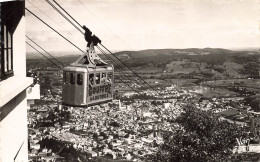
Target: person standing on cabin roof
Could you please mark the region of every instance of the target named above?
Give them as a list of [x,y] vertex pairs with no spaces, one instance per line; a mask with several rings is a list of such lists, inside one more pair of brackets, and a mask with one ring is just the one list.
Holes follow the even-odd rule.
[[84,25],[83,24],[83,28],[85,31],[85,35],[84,33],[85,39],[88,43],[87,46],[88,47],[90,47],[90,45],[92,42],[95,47],[98,43],[101,43],[101,41],[98,37],[94,35],[92,37],[92,32]]

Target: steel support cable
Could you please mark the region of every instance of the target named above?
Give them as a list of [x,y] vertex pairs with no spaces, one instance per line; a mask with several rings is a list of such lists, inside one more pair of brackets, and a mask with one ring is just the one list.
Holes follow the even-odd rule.
[[[28,2],[33,6],[36,8],[43,14],[51,20],[56,24],[64,29],[65,29],[62,25],[58,24],[55,20],[48,15],[35,5],[33,3],[28,0],[26,1]],[[73,34],[71,32],[67,32],[71,35]]]
[[[129,77],[131,77],[128,73],[129,76],[126,75],[125,72],[124,72],[119,68],[117,67],[121,67],[111,58],[113,57],[109,57],[108,54],[107,54],[98,46],[96,47],[103,53],[105,57],[109,59],[120,71],[128,80],[132,81],[133,79],[137,84],[139,83],[132,78]],[[140,84],[141,88],[146,89],[141,85]]]
[[[109,59],[107,55],[109,54],[106,54],[104,50],[102,50],[102,47],[101,49],[98,45],[97,47],[107,58],[116,65],[118,69],[119,69],[123,68],[118,64],[117,63],[112,57],[109,57]],[[127,72],[126,70],[125,73],[130,77],[132,76],[128,73]],[[138,83],[137,81],[136,83]],[[120,71],[121,71],[121,70],[120,69]],[[123,71],[123,70],[122,69],[122,71]],[[133,80],[134,80],[134,79],[133,78]],[[141,86],[141,85],[140,84],[140,86]]]
[[34,41],[29,37],[27,36],[25,37],[28,39],[41,49],[46,53],[60,64],[63,66],[65,66],[65,65],[54,57],[48,52],[40,46]]
[[[116,77],[114,74],[114,77],[118,79],[122,82],[127,86],[137,93],[143,98],[147,100],[149,100],[145,97],[139,92],[132,87],[121,79],[122,78]],[[111,61],[109,58],[109,56],[106,56],[106,52],[105,54],[104,52],[101,48],[100,50],[100,46],[98,49]],[[124,74],[124,73],[123,72],[123,74]]]
[[[129,84],[125,83],[122,79],[119,78],[119,80],[123,82],[123,83],[139,94],[141,97],[147,99],[145,100],[149,100],[141,94],[139,93],[135,90],[133,89],[135,88],[132,88]],[[112,61],[113,59],[112,58],[108,56],[109,55],[104,52],[106,51],[103,51],[98,45],[97,48],[112,62],[114,61]],[[130,81],[132,80],[128,78],[130,77],[128,77],[121,71]],[[155,104],[156,107],[161,110],[158,106],[159,105]],[[144,89],[140,84],[139,85]]]
[[[155,87],[153,87],[147,82],[142,78],[135,72],[131,69],[123,62],[110,51],[103,45],[100,43],[101,45],[102,46],[115,57],[125,66],[131,71],[145,83],[148,85],[149,85],[149,87],[156,91],[154,88]],[[102,21],[93,13],[79,0],[79,1],[83,7],[84,7],[92,14],[100,21]],[[122,41],[119,37],[118,38]],[[76,20],[75,21],[76,23]]]
[[83,25],[82,27],[81,24],[80,24],[67,12],[63,7],[59,5],[59,3],[54,0],[53,1],[67,14],[72,20],[74,20],[77,24],[78,25],[83,29]]
[[28,42],[26,40],[26,43],[40,54],[45,57],[48,61],[52,62],[55,66],[62,70],[63,69],[51,60],[38,50],[34,47]]
[[58,13],[62,15],[62,17],[63,17],[70,23],[79,31],[83,34],[84,34],[76,25],[71,22],[72,21],[68,19],[60,10],[56,7],[48,0],[46,0],[47,3],[52,7],[54,7],[52,8],[58,12]]
[[[104,48],[109,52],[115,57],[125,66],[138,77],[145,83],[149,85],[149,87],[155,90],[152,86],[148,83],[135,72],[130,68],[123,62],[117,57],[109,50],[103,45],[100,43],[103,48]],[[53,1],[69,16],[72,20],[74,20],[83,30],[83,26],[80,25],[77,20],[74,19],[65,9],[54,0]],[[60,14],[62,14],[65,19],[69,21],[62,13],[57,10]],[[75,27],[75,26],[70,20],[70,23],[76,28],[80,31],[82,31],[77,28],[78,27]],[[49,1],[47,0],[46,0],[47,2]]]
[[[149,99],[145,98],[142,94],[139,93],[141,92],[139,92],[132,87],[121,79],[122,78],[116,77],[114,74],[114,77],[118,79],[130,88],[137,93],[143,98],[147,100]],[[107,54],[99,47],[97,48],[112,62],[109,57],[110,56],[106,56]],[[123,74],[124,74],[124,73],[123,72]]]
[[[140,95],[140,97],[146,100],[150,100],[144,96],[144,95],[137,91],[132,87],[128,84],[124,82],[121,78],[114,76],[115,78],[120,80],[122,82],[127,86],[132,89],[132,90]],[[161,110],[160,106],[159,108],[157,104],[155,104],[155,108],[156,107],[160,110]]]
[[121,78],[114,76],[117,80],[118,79],[126,85],[135,92],[139,94],[143,99],[148,100],[148,98],[144,97],[141,93],[137,91],[132,87],[121,79]]
[[118,59],[116,60],[118,60],[132,72],[138,77],[145,83],[148,85],[149,85],[149,87],[156,91],[154,88],[155,87],[153,87],[140,76],[128,66],[122,61],[114,54],[108,49],[103,45],[100,43],[100,45],[104,48],[111,54],[116,58]]
[[[85,33],[82,33],[82,32],[79,28],[74,25],[76,24],[74,24],[62,13],[54,6],[52,6],[54,5],[50,3],[49,0],[45,0],[57,11],[68,21],[77,29],[83,34]],[[54,0],[52,1],[56,3],[56,5],[58,5],[69,17],[73,20],[75,21],[74,22],[80,26],[82,28],[84,27],[80,25],[77,20],[74,19],[61,5],[59,5],[59,3]],[[119,64],[118,67],[120,67]],[[121,72],[123,73],[122,70]],[[129,73],[128,75],[130,76]],[[141,84],[140,86],[142,87]],[[115,62],[116,64],[116,61]]]
[[[109,50],[103,45],[100,43],[100,45],[113,55],[115,57],[125,66],[138,77],[145,83],[148,85],[149,85],[149,87],[156,91],[151,85],[142,78],[135,72],[122,61]],[[83,28],[70,14],[66,11],[54,0],[55,3],[68,15],[82,28]],[[72,22],[71,24],[75,27],[75,26]],[[67,18],[66,19],[67,21]]]
[[[144,95],[139,92],[128,84],[121,79],[122,78],[116,77],[114,74],[114,78],[115,77],[118,79],[126,85],[137,93],[144,99],[149,100],[145,97],[144,96]],[[106,56],[108,55],[99,47],[97,48],[112,62],[109,57],[110,56]],[[128,77],[121,71],[124,75],[125,76],[130,80],[132,80],[128,78],[130,77]]]
[[[114,76],[117,80],[118,79],[131,89],[135,92],[139,94],[141,98],[145,99],[146,100],[150,100],[144,96],[144,95],[137,91],[128,84],[124,82],[121,78]],[[156,107],[160,110],[162,109],[159,107],[158,106],[155,102],[155,107]]]
[[[75,47],[80,50],[80,51],[84,53],[84,51],[82,50],[66,38],[53,28],[37,16],[32,12],[29,10],[30,9],[24,8],[33,15],[39,20],[54,31],[59,35],[69,42],[70,43]],[[39,51],[27,42],[25,42],[29,45],[42,55],[56,66],[61,69],[63,69],[57,65],[45,56]],[[125,82],[121,79],[115,76],[117,78],[120,80],[126,85],[130,88],[136,92],[141,96],[146,99],[148,99],[143,96],[138,92],[136,90],[126,83],[124,83]],[[110,51],[101,44],[102,46],[112,54]],[[78,23],[74,18],[73,20],[78,24]],[[73,25],[74,27],[76,26],[74,25]],[[66,13],[69,15],[67,12]],[[72,18],[71,15],[70,17]],[[81,27],[83,28],[82,25]],[[121,61],[120,58],[119,60]],[[72,22],[71,24],[73,24]]]
[[125,75],[125,73],[121,70],[120,69],[120,67],[111,57],[107,56],[107,55],[98,45],[97,47],[107,59],[109,59],[112,63],[113,64],[118,68],[123,75],[124,73],[125,78],[126,76],[131,82],[131,80],[132,79]]
[[[128,84],[124,82],[121,78],[114,76],[117,80],[118,79],[131,89],[135,92],[139,94],[141,98],[145,99],[146,100],[150,100],[148,99],[141,94],[133,88]],[[155,106],[161,110],[156,104]]]
[[25,9],[29,12],[39,20],[54,31],[55,32],[67,41],[72,45],[82,52],[83,53],[85,52],[78,47],[65,37],[57,31],[52,27],[45,22],[40,18],[28,9],[26,7]]
[[105,54],[103,50],[102,52],[102,50],[99,46],[98,48],[104,55],[107,59],[109,59],[112,63],[113,65],[114,63],[115,67],[119,69],[121,73],[129,80],[132,81],[131,77],[130,79],[129,77],[130,76],[128,76],[121,70],[120,70],[121,69],[117,67],[119,66],[114,62],[112,61],[111,57],[107,56],[106,52]]
[[[102,48],[97,45],[96,47],[105,55],[107,53],[103,50],[102,49]],[[117,63],[111,56],[110,59],[114,61],[116,65],[120,68],[124,68],[119,65]],[[127,73],[127,70],[126,72],[129,76],[131,75]]]
[[53,28],[50,26],[37,16],[28,9],[26,7],[27,12],[28,11],[38,19],[46,25],[53,30],[62,37],[66,40],[68,41],[82,52],[85,53],[75,45],[62,35]]

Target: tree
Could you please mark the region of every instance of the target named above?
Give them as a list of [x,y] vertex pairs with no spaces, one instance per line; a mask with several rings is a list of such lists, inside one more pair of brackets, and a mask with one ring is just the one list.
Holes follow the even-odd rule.
[[159,150],[156,155],[149,157],[152,161],[161,161],[165,162],[176,161],[215,161],[219,160],[224,161],[231,155],[236,142],[236,138],[241,137],[241,129],[237,125],[228,123],[227,121],[221,121],[215,116],[211,112],[203,111],[193,107],[184,108],[184,112],[175,120],[176,124],[179,125],[179,129],[174,132],[167,132],[163,134],[164,142],[160,147],[159,145]]

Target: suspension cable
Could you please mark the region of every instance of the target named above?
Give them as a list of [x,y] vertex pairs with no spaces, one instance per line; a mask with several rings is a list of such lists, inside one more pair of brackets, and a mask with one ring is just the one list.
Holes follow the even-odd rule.
[[50,28],[59,35],[71,44],[83,53],[85,52],[78,47],[65,37],[57,31],[52,27],[45,22],[41,19],[28,9],[26,7],[25,9],[29,12],[39,20],[43,23]]
[[[118,79],[130,88],[140,95],[143,99],[148,100],[148,98],[147,98],[142,94],[128,84],[121,79],[122,78],[116,77],[114,74],[114,78],[115,77]],[[101,48],[97,46],[100,51],[112,62],[113,62],[109,56],[107,56],[109,55],[105,53]],[[126,77],[127,77],[130,81],[129,77],[124,74],[125,73],[120,70],[124,75]],[[156,106],[160,109],[157,105]]]
[[[71,44],[78,49],[83,53],[85,52],[82,50],[66,38],[53,28],[37,16],[32,12],[29,9],[25,8],[28,12],[29,12],[39,20],[54,31],[55,32],[66,40]],[[104,48],[108,51],[115,57],[124,65],[136,75],[140,78],[152,88],[148,83],[143,80],[143,78],[142,78],[136,73],[126,65],[117,57],[109,50],[103,45],[101,44],[103,48]],[[113,76],[117,78],[126,85],[137,93],[143,98],[147,100],[149,100],[146,97],[141,94],[128,84],[123,81],[122,79],[115,76]],[[60,67],[48,58],[45,56],[39,51],[27,42],[25,42],[33,48],[39,53],[42,55],[56,66],[62,70],[62,68]],[[66,18],[66,20],[68,20],[72,25],[76,28],[74,24]],[[79,24],[74,18],[73,20],[78,24]],[[98,48],[102,50],[100,47]],[[126,76],[123,72],[122,73]],[[67,11],[66,13],[68,14]],[[71,15],[70,17],[72,18]],[[158,108],[160,109],[159,106]],[[80,27],[82,27],[81,25]]]
[[[127,79],[131,81],[132,79],[129,77],[132,77],[128,74],[129,75],[128,77],[125,73],[127,72],[123,72],[120,68],[120,66],[112,59],[113,58],[107,55],[109,54],[107,54],[98,46],[96,47],[102,52],[104,56],[110,60],[115,66],[116,67],[120,70],[120,71]],[[141,85],[139,84],[141,87],[141,88],[146,89]],[[133,79],[136,83],[138,84],[138,83],[138,82]]]
[[84,27],[76,21],[64,8],[60,5],[58,4],[59,3],[54,0],[53,0],[66,14],[73,20],[82,28]]
[[[67,39],[54,29],[50,26],[37,16],[28,9],[26,7],[27,12],[28,11],[32,14],[42,22],[46,25],[57,33],[65,39],[71,43],[76,47],[74,44]],[[82,50],[77,47],[77,48],[83,52]],[[46,53],[48,53],[47,51]],[[67,20],[67,19],[66,18],[66,20]],[[74,18],[74,20],[75,20],[75,19]],[[30,38],[30,40],[31,40],[31,39]],[[45,50],[44,49],[44,51],[45,51]],[[125,74],[124,73],[124,75],[125,75]]]
[[[65,15],[60,12],[55,6],[52,6],[54,5],[50,3],[49,0],[45,0],[58,12],[68,21],[77,29],[83,34],[81,30],[79,30],[79,28],[74,25],[76,24],[74,24],[69,20],[68,19]],[[74,19],[74,22],[80,26],[82,28],[84,27],[80,25],[78,21],[73,18],[60,4],[59,6],[59,3],[54,0],[53,1],[69,16],[73,21]],[[122,71],[121,72],[126,76]],[[115,61],[114,61],[115,63],[117,62]],[[118,67],[120,67],[119,64]],[[101,45],[103,46],[102,43]],[[133,72],[132,69],[131,71]],[[130,76],[129,73],[128,75]],[[140,86],[142,87],[141,84]],[[111,59],[113,59],[112,57]],[[138,77],[140,77],[139,75]]]
[[[138,77],[145,83],[148,85],[149,85],[149,87],[156,91],[154,87],[153,87],[141,77],[129,67],[116,56],[103,45],[100,43],[100,45],[104,48],[115,57],[125,66]],[[83,6],[92,14],[100,21],[98,17],[93,13],[79,0],[79,1],[81,4]],[[74,21],[77,23],[77,22],[75,19]],[[122,41],[119,37],[118,38]]]
[[[102,47],[101,49],[98,45],[97,48],[100,49],[98,50],[102,52],[102,54],[106,56],[106,59],[107,57],[110,61],[111,62],[116,65],[118,69],[123,69],[122,68],[113,58],[108,56],[108,54],[106,54],[106,53],[103,49],[102,51]],[[131,75],[127,73],[127,71],[124,72],[131,77]],[[120,70],[120,71],[121,71],[122,70]],[[123,72],[122,71],[122,73],[123,73]]]
[[51,8],[52,6],[54,10],[55,10],[60,14],[70,23],[80,32],[83,34],[84,34],[76,25],[71,22],[72,21],[68,19],[60,10],[56,7],[48,0],[45,1],[50,5],[51,5]]
[[126,85],[135,92],[139,94],[140,96],[141,97],[146,100],[147,100],[149,99],[144,96],[139,92],[135,90],[135,89],[125,82],[120,78],[114,75],[115,78],[118,79]]
[[113,61],[111,57],[110,57],[99,47],[97,47],[103,54],[106,58],[110,60],[111,63],[115,65],[115,67],[119,69],[122,74],[126,77],[127,77],[127,79],[131,81],[131,77],[130,79],[120,68],[117,67],[119,67],[116,62]]
[[40,54],[45,57],[45,58],[51,62],[57,67],[62,70],[63,69],[51,60],[38,50],[34,47],[28,42],[26,40],[26,43]]
[[[125,66],[138,77],[145,83],[149,85],[149,87],[153,89],[154,91],[155,89],[141,77],[129,67],[122,61],[109,50],[103,45],[100,43],[103,48],[104,48],[115,57]],[[62,37],[69,42],[75,47],[79,49],[80,51],[84,53],[84,51],[79,48],[74,44],[58,32],[53,28],[50,26],[45,22],[29,10],[30,9],[24,8],[38,19],[41,21],[46,25],[53,30]],[[70,22],[74,27],[78,29],[75,25],[73,25],[73,23],[66,18],[65,18],[66,16],[59,12],[59,13],[63,15],[64,18]],[[79,24],[74,18],[73,19],[77,24]],[[68,14],[68,13],[67,11],[66,14],[67,14],[72,18],[72,16]],[[84,28],[81,25],[79,26],[82,28]],[[55,7],[57,10],[57,11],[59,10]],[[59,6],[62,8],[60,5]],[[48,3],[48,0],[47,1]],[[57,5],[57,2],[56,3]]]
[[[138,77],[151,88],[156,91],[154,88],[155,87],[153,87],[141,77],[134,71],[129,67],[122,61],[109,50],[102,44],[100,42],[100,45],[104,48],[115,57],[118,59],[116,60],[118,60],[132,72]],[[84,28],[77,22],[79,21],[75,20],[66,10],[65,12],[65,9],[61,7],[63,6],[61,6],[54,0],[53,0],[67,15],[71,18],[82,28]],[[76,26],[74,25],[73,25],[74,27]]]
[[29,37],[27,35],[26,38],[27,38],[32,42],[46,53],[55,60],[63,66],[65,66],[65,65],[54,57],[48,52],[40,46],[34,41]]
[[[43,14],[51,20],[56,24],[64,29],[65,29],[64,26],[61,25],[48,15],[44,12],[38,7],[28,0],[26,1],[28,2],[33,6],[36,8]],[[73,34],[71,32],[67,32],[71,35]]]
[[148,85],[149,85],[149,87],[156,91],[154,88],[155,87],[153,87],[140,76],[128,66],[122,61],[114,54],[108,49],[103,45],[100,43],[100,45],[104,48],[111,54],[116,58],[118,59],[116,60],[118,60],[132,72],[138,77],[145,83]]

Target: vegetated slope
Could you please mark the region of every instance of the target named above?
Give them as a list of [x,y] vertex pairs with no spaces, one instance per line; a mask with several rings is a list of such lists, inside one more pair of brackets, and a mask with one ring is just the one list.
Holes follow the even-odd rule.
[[[29,59],[25,60],[28,62],[26,62],[27,66],[28,69],[32,68],[41,67],[56,67],[52,62],[54,62],[56,64],[62,66],[61,64],[60,64],[54,59],[49,56],[46,56],[50,59],[48,60],[46,58],[42,57],[36,57]],[[76,61],[79,57],[79,55],[66,55],[68,56],[55,57],[58,61],[65,65],[65,66],[70,64]],[[53,61],[51,62],[49,60]]]
[[[192,63],[196,65],[197,69],[212,70],[212,69],[220,73],[225,73],[232,72],[237,76],[239,73],[256,75],[258,73],[257,70],[259,66],[258,61],[260,56],[257,52],[247,51],[233,51],[224,49],[216,48],[206,48],[202,49],[194,48],[190,48],[188,49],[153,49],[138,51],[125,51],[114,53],[114,54],[123,61],[129,66],[136,69],[136,70],[141,69],[157,68],[163,70],[167,70],[172,71],[177,66],[172,66],[173,69],[171,70],[169,65],[174,65],[175,61],[179,61],[188,60],[188,63],[183,63],[180,67],[182,71],[188,70],[184,68],[192,66],[193,65],[187,65]],[[27,59],[27,68],[36,67],[54,67],[54,65],[50,62],[44,58],[42,59]],[[79,55],[67,55],[56,58],[65,65],[68,65],[73,62],[76,61]],[[108,59],[104,55],[100,54],[100,57],[108,62]],[[120,63],[113,55],[108,55],[111,57],[119,63]],[[236,68],[231,66],[236,65]],[[256,65],[253,68],[252,65]],[[55,62],[52,58],[51,60]],[[189,70],[193,72],[190,68]],[[197,72],[198,70],[193,71]]]
[[[227,77],[231,78],[236,77],[248,77],[259,78],[258,72],[259,66],[259,61],[260,56],[257,52],[247,51],[232,51],[223,49],[213,48],[198,49],[192,48],[190,49],[173,49],[151,50],[136,51],[134,52],[128,51],[124,51],[116,53],[117,57],[121,57],[123,55],[124,57],[122,58],[126,63],[128,65],[135,68],[141,72],[144,69],[149,69],[147,71],[152,68],[159,68],[163,71],[167,72],[167,76],[171,75],[180,74],[193,74],[188,76],[193,79],[194,74],[204,74],[210,78],[214,77],[217,78],[222,78],[222,79]],[[169,78],[175,78],[173,75]],[[162,77],[162,75],[159,76]]]
[[198,62],[212,64],[222,64],[227,61],[235,62],[238,63],[243,64],[243,63],[255,61],[255,55],[248,55],[248,51],[233,51],[222,49],[214,48],[210,48],[200,49],[193,48],[189,49],[157,49],[153,50],[133,51],[135,52],[129,51],[124,51],[116,53],[115,54],[119,57],[122,55],[128,55],[129,57],[130,58],[124,60],[132,66],[143,66],[144,64],[151,63],[155,66],[162,65],[160,64],[164,63],[166,64],[171,62],[172,61],[179,61],[184,59],[188,59],[193,62]]

